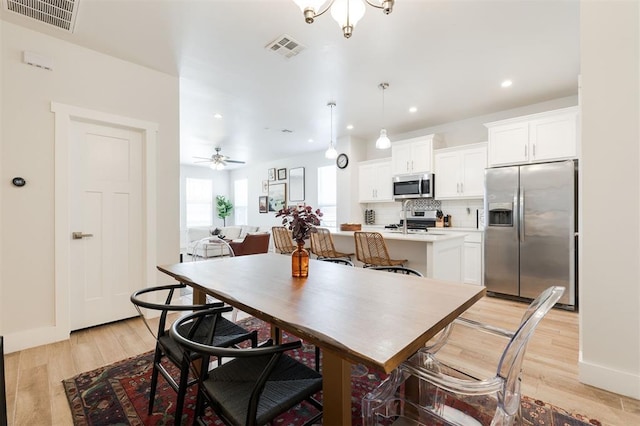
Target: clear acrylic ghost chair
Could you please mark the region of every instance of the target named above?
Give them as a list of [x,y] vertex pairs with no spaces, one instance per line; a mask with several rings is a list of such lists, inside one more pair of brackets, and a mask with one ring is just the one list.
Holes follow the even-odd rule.
[[[436,353],[446,342],[450,328],[440,335],[435,344],[423,348],[402,364],[375,390],[364,397],[362,406],[363,426],[395,424],[400,425],[431,425],[436,424],[469,425],[490,424],[494,426],[511,426],[520,412],[520,392],[522,364],[528,343],[539,323],[563,294],[564,287],[550,287],[538,296],[528,307],[517,330],[513,332],[462,318],[456,319],[455,325],[463,325],[507,339],[507,343],[498,363],[495,376],[483,379],[479,379],[461,369],[449,366],[436,357]],[[478,403],[482,406],[481,410],[477,408]]]

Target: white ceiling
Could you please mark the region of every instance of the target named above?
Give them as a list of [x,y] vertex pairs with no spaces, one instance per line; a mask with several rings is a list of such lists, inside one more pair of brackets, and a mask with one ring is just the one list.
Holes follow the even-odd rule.
[[[369,6],[350,39],[346,39],[328,12],[310,25],[305,23],[300,9],[290,0],[80,0],[75,33],[71,34],[4,10],[1,18],[101,52],[180,77],[181,162],[191,164],[194,156],[210,157],[216,145],[232,159],[260,162],[326,149],[329,140],[330,112],[327,101],[336,101],[333,117],[334,140],[349,135],[368,141],[374,141],[384,121],[392,141],[394,135],[449,122],[576,94],[579,69],[579,0],[397,0],[393,12],[389,16]],[[307,48],[290,60],[265,50],[265,45],[286,33]],[[382,120],[382,94],[377,85],[384,81],[391,85],[385,93],[385,114]],[[499,84],[506,78],[513,80],[513,86],[503,90]],[[419,109],[415,114],[407,112],[412,105]],[[215,112],[222,114],[223,119],[214,119]]]

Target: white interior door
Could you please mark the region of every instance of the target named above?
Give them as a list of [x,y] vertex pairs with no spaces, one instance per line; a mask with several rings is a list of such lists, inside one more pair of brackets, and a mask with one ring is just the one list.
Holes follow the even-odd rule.
[[130,293],[144,286],[143,276],[142,177],[142,136],[140,132],[109,125],[72,121],[69,157],[70,162],[69,179],[70,184],[69,207],[71,234],[69,235],[70,253],[70,301],[71,331],[134,316],[136,312],[129,299]]

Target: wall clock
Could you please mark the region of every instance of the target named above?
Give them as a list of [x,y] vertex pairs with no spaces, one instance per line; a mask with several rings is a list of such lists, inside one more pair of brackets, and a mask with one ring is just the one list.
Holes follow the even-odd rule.
[[343,153],[336,158],[336,164],[338,168],[343,169],[347,167],[348,163],[349,160],[347,155]]

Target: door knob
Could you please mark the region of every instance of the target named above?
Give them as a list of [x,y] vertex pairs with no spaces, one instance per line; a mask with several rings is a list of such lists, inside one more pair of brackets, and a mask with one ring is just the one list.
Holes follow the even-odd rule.
[[93,234],[84,234],[80,231],[81,232],[72,232],[72,238],[75,239],[82,239],[86,237],[93,237]]

